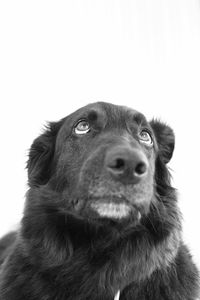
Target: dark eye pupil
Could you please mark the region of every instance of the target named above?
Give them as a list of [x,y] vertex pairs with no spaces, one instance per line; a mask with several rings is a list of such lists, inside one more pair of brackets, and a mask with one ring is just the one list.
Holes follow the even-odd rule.
[[78,124],[78,128],[81,130],[84,130],[88,128],[89,127],[87,122],[85,121],[83,121]]
[[149,134],[147,132],[143,131],[141,134],[142,137],[146,139],[149,139]]

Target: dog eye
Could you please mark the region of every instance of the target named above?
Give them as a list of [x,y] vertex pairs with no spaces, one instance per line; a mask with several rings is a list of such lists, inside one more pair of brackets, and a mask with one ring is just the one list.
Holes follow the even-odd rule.
[[147,130],[143,130],[139,133],[139,137],[140,141],[148,145],[152,145],[153,144],[153,140],[150,134]]
[[76,125],[74,131],[75,129],[75,133],[79,135],[88,133],[90,131],[90,127],[89,123],[85,120],[83,120],[79,121]]

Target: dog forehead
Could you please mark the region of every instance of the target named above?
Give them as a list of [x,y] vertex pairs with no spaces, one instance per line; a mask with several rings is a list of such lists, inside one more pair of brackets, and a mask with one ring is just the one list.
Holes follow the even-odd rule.
[[103,117],[106,119],[114,119],[114,120],[123,118],[124,119],[128,121],[130,119],[136,119],[137,122],[139,118],[146,121],[146,119],[144,115],[136,110],[126,106],[119,105],[113,104],[106,102],[94,102],[80,108],[65,118],[68,120],[83,118],[86,117],[91,113],[95,113],[99,116]]

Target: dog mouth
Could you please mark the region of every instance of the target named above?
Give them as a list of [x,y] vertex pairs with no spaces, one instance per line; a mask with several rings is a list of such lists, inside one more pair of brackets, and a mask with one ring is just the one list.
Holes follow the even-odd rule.
[[123,219],[128,217],[133,214],[135,218],[139,221],[141,218],[141,214],[139,210],[129,203],[126,199],[122,199],[121,197],[105,197],[103,198],[92,198],[90,202],[90,207],[93,211],[97,213],[98,216],[103,218],[120,219],[118,220]]

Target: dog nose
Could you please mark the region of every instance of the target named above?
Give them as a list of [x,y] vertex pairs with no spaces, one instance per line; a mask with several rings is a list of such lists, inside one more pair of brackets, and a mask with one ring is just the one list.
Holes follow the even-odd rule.
[[105,162],[105,166],[110,175],[116,180],[120,181],[124,183],[137,183],[145,177],[148,171],[148,165],[149,167],[148,161],[145,155],[141,150],[137,149],[133,149],[125,147],[115,147],[110,150],[106,153]]

